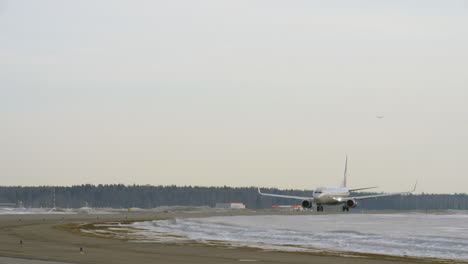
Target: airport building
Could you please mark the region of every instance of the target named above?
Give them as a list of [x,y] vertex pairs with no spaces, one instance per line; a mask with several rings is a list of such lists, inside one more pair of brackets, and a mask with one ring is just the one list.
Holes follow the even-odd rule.
[[244,209],[246,208],[245,204],[241,203],[216,203],[216,208],[220,208],[237,209]]
[[274,205],[273,204],[272,209],[287,209],[295,211],[301,211],[305,209],[300,205]]
[[302,208],[302,206],[300,205],[272,205],[273,210],[274,209],[281,208]]
[[12,203],[0,203],[0,208],[13,208],[17,207],[16,204]]

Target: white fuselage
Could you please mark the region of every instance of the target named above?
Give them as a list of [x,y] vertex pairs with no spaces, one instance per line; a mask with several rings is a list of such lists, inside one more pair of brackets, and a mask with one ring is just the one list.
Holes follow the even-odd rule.
[[349,197],[350,194],[348,189],[347,188],[339,187],[319,187],[314,190],[313,195],[314,200],[316,204],[321,205],[327,204],[330,205],[334,205],[339,204],[344,202],[339,199],[340,198],[344,198]]

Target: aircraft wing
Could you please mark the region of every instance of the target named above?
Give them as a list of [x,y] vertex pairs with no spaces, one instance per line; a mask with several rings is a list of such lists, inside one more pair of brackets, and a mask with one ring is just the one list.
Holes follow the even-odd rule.
[[358,196],[352,197],[348,197],[342,200],[362,200],[376,198],[389,196],[402,195],[407,195],[412,193],[416,190],[417,182],[416,183],[411,191],[394,193],[380,194],[376,195]]
[[399,193],[390,193],[384,194],[372,195],[362,196],[348,197],[344,200],[362,200],[376,198],[389,196],[402,195],[411,194],[411,192],[401,192]]
[[349,192],[359,191],[364,190],[376,188],[379,188],[376,186],[372,187],[367,187],[363,188],[349,189]]
[[285,198],[291,199],[304,200],[313,200],[313,197],[304,197],[296,196],[284,195],[276,194],[262,193],[259,187],[258,189],[258,193],[261,195],[274,197]]

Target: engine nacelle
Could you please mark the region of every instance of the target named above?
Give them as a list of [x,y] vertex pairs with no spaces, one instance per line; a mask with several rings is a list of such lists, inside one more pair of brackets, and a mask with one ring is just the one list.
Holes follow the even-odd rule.
[[346,206],[348,206],[350,208],[355,208],[357,205],[358,204],[356,200],[347,200],[346,202]]
[[312,201],[310,200],[303,200],[301,204],[303,208],[308,208],[308,209],[312,208]]

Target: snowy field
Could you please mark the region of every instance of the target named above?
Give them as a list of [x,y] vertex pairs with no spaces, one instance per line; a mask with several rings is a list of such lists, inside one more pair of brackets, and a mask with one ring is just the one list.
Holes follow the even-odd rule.
[[137,228],[134,235],[141,241],[176,242],[183,242],[194,241],[211,244],[224,244],[232,246],[245,246],[269,249],[293,251],[319,251],[323,250],[380,254],[400,256],[428,257],[449,259],[468,260],[468,214],[438,214],[403,213],[399,214],[351,214],[305,215],[233,216],[167,220],[133,223],[129,227]]

